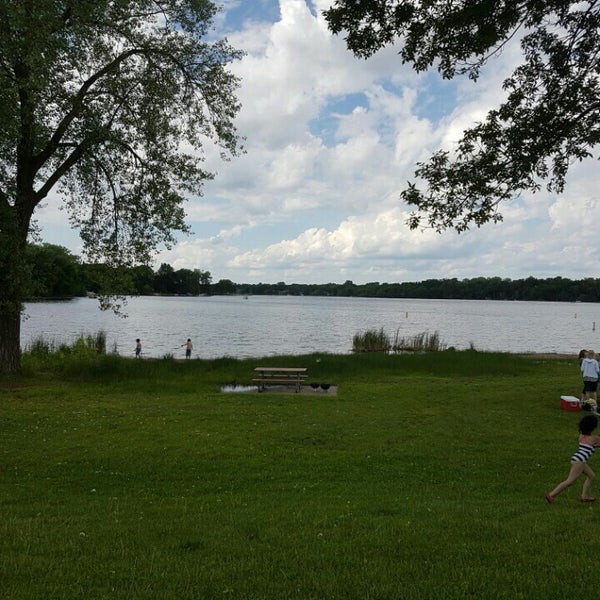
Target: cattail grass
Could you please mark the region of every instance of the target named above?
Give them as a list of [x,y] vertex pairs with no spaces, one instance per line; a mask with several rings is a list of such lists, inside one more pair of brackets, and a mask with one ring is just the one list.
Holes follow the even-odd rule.
[[355,334],[353,338],[353,352],[357,353],[368,352],[388,352],[391,348],[391,344],[389,336],[385,332],[383,328],[379,330],[368,330],[364,332]]
[[356,333],[353,338],[353,344],[352,351],[356,353],[375,352],[391,352],[395,353],[408,352],[434,352],[446,350],[447,345],[440,340],[439,332],[424,332],[408,337],[402,337],[397,329],[392,343],[389,335],[382,328],[378,330],[369,330],[362,332]]
[[432,333],[428,332],[424,332],[408,337],[401,337],[397,329],[392,347],[392,352],[434,352],[446,350],[447,345],[441,341],[438,330]]

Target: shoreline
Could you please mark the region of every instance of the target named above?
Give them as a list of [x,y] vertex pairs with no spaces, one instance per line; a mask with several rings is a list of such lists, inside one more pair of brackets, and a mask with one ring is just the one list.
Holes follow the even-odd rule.
[[552,353],[533,353],[535,352],[527,353],[522,353],[513,353],[524,358],[550,359],[573,360],[577,358],[577,354]]

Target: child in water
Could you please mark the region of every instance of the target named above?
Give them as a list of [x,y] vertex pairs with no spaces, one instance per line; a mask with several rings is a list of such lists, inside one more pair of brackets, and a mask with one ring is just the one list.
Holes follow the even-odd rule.
[[596,498],[589,496],[590,485],[595,477],[594,473],[587,463],[595,451],[596,447],[600,446],[600,437],[592,434],[598,425],[598,417],[592,413],[583,417],[579,423],[579,445],[578,450],[571,456],[571,467],[567,479],[560,483],[550,492],[546,494],[546,501],[550,504],[554,502],[556,496],[569,486],[572,485],[581,474],[585,474],[581,498],[581,502],[594,502]]

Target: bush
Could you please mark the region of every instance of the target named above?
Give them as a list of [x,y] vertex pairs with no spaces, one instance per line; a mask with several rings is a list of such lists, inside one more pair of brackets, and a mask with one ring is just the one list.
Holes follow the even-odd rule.
[[70,345],[63,343],[57,345],[56,340],[48,340],[42,335],[32,340],[28,346],[27,345],[23,353],[30,356],[35,359],[46,359],[51,357],[62,358],[69,356],[83,358],[106,354],[106,333],[103,331],[99,331],[94,335],[89,335],[85,336],[82,334]]
[[446,344],[441,342],[438,331],[431,333],[427,332],[423,332],[407,338],[399,338],[399,330],[397,330],[392,348],[392,352],[427,352],[442,351],[446,349]]
[[36,338],[32,340],[28,346],[26,346],[24,352],[28,354],[40,356],[46,356],[55,352],[57,349],[55,341],[46,339],[42,334]]
[[389,336],[384,331],[382,327],[379,331],[372,330],[368,330],[362,333],[356,333],[353,338],[353,352],[389,352],[391,348],[391,344]]
[[396,353],[405,352],[427,352],[442,351],[446,349],[446,344],[441,342],[439,334],[437,331],[433,333],[423,332],[410,337],[400,337],[398,329],[396,332],[393,343],[385,332],[383,328],[379,330],[368,330],[364,332],[355,334],[353,338],[353,346],[352,351],[356,353],[361,352],[383,352],[387,353],[392,352]]

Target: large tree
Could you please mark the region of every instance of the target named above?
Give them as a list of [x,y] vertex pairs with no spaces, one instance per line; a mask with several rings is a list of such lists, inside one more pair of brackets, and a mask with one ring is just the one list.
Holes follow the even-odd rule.
[[506,100],[489,112],[485,120],[466,130],[453,152],[438,150],[426,163],[418,163],[415,175],[422,181],[410,184],[402,193],[403,199],[416,208],[408,222],[413,229],[425,223],[440,231],[450,227],[462,232],[472,226],[502,220],[499,204],[527,190],[536,191],[543,187],[557,193],[562,193],[570,164],[594,155],[600,138],[600,3],[595,1],[483,0],[337,0],[325,14],[330,30],[336,33],[345,32],[347,45],[357,56],[368,57],[386,45],[398,43],[401,60],[420,72],[435,67],[445,79],[464,74],[476,81],[483,65],[509,43],[521,43],[522,62],[505,81]]
[[186,194],[200,194],[203,182],[212,175],[202,168],[204,144],[213,143],[225,158],[240,151],[233,120],[239,108],[235,93],[239,83],[227,66],[241,55],[224,40],[212,40],[207,36],[217,9],[210,0],[0,0],[0,371],[13,372],[20,368],[20,316],[27,275],[24,260],[26,242],[34,227],[35,211],[51,192],[65,204],[71,225],[79,229],[89,259],[128,265],[147,262],[156,246],[172,242],[176,231],[186,231],[183,204]]

